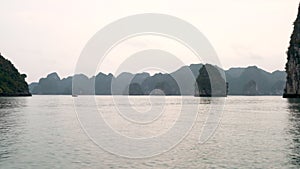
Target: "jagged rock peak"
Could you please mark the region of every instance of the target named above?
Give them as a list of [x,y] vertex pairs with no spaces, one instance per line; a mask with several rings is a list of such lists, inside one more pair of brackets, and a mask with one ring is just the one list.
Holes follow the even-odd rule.
[[60,80],[60,78],[56,72],[54,72],[52,73],[48,75],[47,74],[47,78],[56,80]]

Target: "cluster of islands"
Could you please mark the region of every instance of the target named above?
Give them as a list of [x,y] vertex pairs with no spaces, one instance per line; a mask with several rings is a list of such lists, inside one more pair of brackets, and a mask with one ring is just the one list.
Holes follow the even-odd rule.
[[[100,73],[93,77],[89,77],[83,74],[79,74],[61,79],[58,74],[54,72],[34,83],[28,85],[25,80],[26,74],[20,74],[11,62],[4,58],[0,53],[0,96],[31,96],[31,94],[38,95],[70,95],[74,94],[72,83],[74,77],[77,81],[76,94],[88,95],[92,94],[101,95],[147,95],[151,94],[158,95],[162,94],[167,95],[183,95],[206,96],[212,96],[214,91],[216,96],[239,95],[283,95],[283,97],[292,98],[300,97],[300,11],[294,24],[294,25],[294,30],[291,36],[290,45],[287,52],[287,58],[286,71],[275,71],[271,73],[254,66],[243,68],[232,68],[225,70],[215,66],[207,64],[192,64],[188,66],[184,66],[173,72],[168,74],[157,73],[151,76],[149,73],[139,73],[135,74],[124,72],[117,76],[110,74]],[[185,76],[191,72],[194,77]],[[112,92],[112,83],[115,89]],[[90,86],[94,86],[92,91]]]
[[[61,79],[56,72],[50,74],[46,77],[39,80],[39,82],[32,83],[28,85],[25,80],[26,76],[25,74],[20,74],[10,61],[0,55],[0,96],[30,96],[31,94],[36,95],[72,95],[72,81],[74,76],[80,84],[80,89],[78,94],[84,94],[109,95],[113,94],[118,95],[147,95],[151,94],[158,95],[162,93],[150,93],[156,89],[158,89],[166,95],[194,95],[198,93],[195,90],[195,78],[199,87],[200,93],[197,95],[208,95],[210,91],[210,83],[206,83],[209,79],[205,69],[210,68],[222,71],[220,68],[207,64],[192,64],[188,66],[184,66],[169,74],[158,73],[151,76],[149,73],[139,73],[135,74],[124,72],[115,77],[113,74],[108,74],[100,73],[92,77],[87,77],[86,75],[80,74]],[[286,73],[283,71],[277,71],[270,73],[255,66],[251,66],[246,68],[232,68],[224,71],[226,78],[222,78],[218,75],[219,80],[215,83],[225,86],[225,79],[229,89],[223,87],[222,91],[226,91],[226,95],[282,95],[283,93],[286,81]],[[192,71],[194,78],[194,80],[185,75]],[[92,83],[95,86],[94,91],[87,90]],[[111,90],[112,82],[114,85],[114,91]]]
[[[97,95],[109,95],[113,94],[118,95],[148,95],[156,89],[163,91],[165,95],[195,95],[195,80],[196,78],[200,83],[205,81],[204,76],[199,76],[200,69],[204,66],[201,64],[193,64],[189,66],[184,66],[169,74],[158,73],[151,76],[149,73],[140,73],[134,74],[126,72],[122,73],[116,77],[112,74],[108,74],[100,73],[95,76],[91,77],[81,74],[74,76],[80,84],[80,90],[78,94],[93,94],[93,92]],[[232,68],[225,71],[226,81],[228,84],[228,95],[282,95],[284,90],[286,79],[286,73],[283,71],[277,71],[270,73],[255,66],[251,66],[246,68]],[[70,76],[66,78],[60,78],[57,73],[54,72],[36,82],[29,85],[30,92],[35,95],[72,95],[72,81],[74,77]],[[185,75],[190,71],[193,73],[195,79],[191,78]],[[95,84],[95,91],[90,91],[88,90],[91,84]],[[111,90],[112,83],[115,85],[113,93]],[[207,88],[209,84],[203,84],[206,88]]]

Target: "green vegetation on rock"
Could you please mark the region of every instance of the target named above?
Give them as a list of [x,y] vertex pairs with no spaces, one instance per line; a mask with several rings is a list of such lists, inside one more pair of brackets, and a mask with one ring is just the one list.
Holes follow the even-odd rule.
[[0,54],[0,96],[28,96],[32,95],[29,92],[28,85],[25,80],[26,76],[25,74],[20,74],[18,71],[10,61],[6,59]]

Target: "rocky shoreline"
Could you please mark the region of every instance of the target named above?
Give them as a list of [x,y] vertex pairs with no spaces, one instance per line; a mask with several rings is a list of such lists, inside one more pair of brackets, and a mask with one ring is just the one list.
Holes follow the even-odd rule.
[[30,97],[33,95],[29,93],[25,93],[23,94],[0,94],[0,97]]

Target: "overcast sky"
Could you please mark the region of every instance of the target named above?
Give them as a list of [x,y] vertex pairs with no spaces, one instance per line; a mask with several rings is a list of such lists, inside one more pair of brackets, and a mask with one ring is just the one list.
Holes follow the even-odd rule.
[[[299,0],[188,0],[184,1],[180,0],[151,0],[146,1],[140,0],[128,0],[124,1],[108,0],[104,1],[98,0],[92,1],[84,0],[80,1],[72,0],[68,1],[56,0],[12,0],[6,1],[2,0],[0,3],[0,19],[1,23],[0,30],[0,53],[14,63],[21,73],[28,74],[27,82],[38,81],[39,77],[44,77],[48,74],[55,71],[62,77],[73,74],[76,63],[81,51],[89,39],[99,30],[104,26],[116,20],[126,16],[142,13],[160,13],[172,15],[187,21],[197,27],[209,40],[216,50],[224,69],[232,67],[245,67],[251,65],[255,65],[268,71],[283,70],[286,60],[286,52],[293,26],[297,13]],[[109,73],[109,67],[119,66],[118,65],[112,65],[102,70]]]

